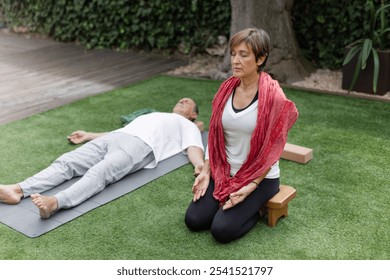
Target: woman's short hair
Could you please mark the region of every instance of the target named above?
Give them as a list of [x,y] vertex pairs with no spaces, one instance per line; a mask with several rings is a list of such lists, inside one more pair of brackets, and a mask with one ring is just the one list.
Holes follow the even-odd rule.
[[256,62],[260,57],[266,56],[264,62],[258,67],[257,72],[260,72],[265,66],[268,58],[270,47],[270,38],[268,34],[265,30],[258,28],[248,28],[234,34],[230,41],[229,46],[231,50],[243,42],[245,42],[252,50],[256,58]]

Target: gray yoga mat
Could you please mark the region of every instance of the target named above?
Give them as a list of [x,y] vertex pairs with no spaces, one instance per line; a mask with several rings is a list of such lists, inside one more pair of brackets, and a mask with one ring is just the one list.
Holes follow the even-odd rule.
[[[0,202],[0,222],[29,237],[37,237],[60,226],[65,223],[74,219],[94,209],[126,194],[188,163],[189,163],[187,156],[181,153],[158,163],[157,168],[149,169],[143,169],[134,173],[130,174],[119,181],[106,187],[103,191],[97,194],[86,201],[75,207],[70,209],[61,209],[54,215],[48,219],[41,219],[38,208],[33,204],[30,198],[23,199],[18,205],[7,205]],[[74,178],[44,193],[46,195],[53,195],[59,191],[67,188],[80,178]],[[208,132],[202,132],[203,144],[206,148]]]

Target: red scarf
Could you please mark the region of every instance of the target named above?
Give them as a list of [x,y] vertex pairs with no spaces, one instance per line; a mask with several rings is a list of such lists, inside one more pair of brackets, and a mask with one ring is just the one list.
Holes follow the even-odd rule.
[[226,202],[230,194],[237,191],[257,178],[261,176],[280,158],[287,140],[288,131],[293,125],[297,119],[298,113],[294,103],[286,98],[278,82],[274,80],[267,74],[262,72],[259,79],[257,124],[252,134],[250,145],[250,150],[247,158],[234,177],[230,177],[230,166],[227,161],[222,120],[222,115],[226,103],[233,91],[240,83],[240,79],[232,77],[222,83],[212,102],[212,113],[210,124],[208,142],[209,158],[212,177],[215,181],[214,198],[218,200],[222,203]]

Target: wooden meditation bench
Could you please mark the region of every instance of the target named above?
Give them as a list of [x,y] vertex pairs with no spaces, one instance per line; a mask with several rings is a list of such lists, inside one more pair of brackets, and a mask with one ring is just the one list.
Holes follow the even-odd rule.
[[260,215],[267,214],[268,218],[268,226],[273,227],[275,226],[279,218],[288,216],[288,204],[296,195],[296,191],[293,187],[285,185],[280,185],[280,191],[265,204],[264,208],[260,211]]
[[[266,203],[264,208],[259,212],[267,213],[268,219],[268,226],[273,227],[275,226],[279,218],[288,216],[288,204],[296,195],[296,191],[293,187],[285,185],[280,185],[280,191]],[[313,157],[313,149],[308,148],[292,144],[286,143],[284,150],[280,158],[304,164],[311,160]]]

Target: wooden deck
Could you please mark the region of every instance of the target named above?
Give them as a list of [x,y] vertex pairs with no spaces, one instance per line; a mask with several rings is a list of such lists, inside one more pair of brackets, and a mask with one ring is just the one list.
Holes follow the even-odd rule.
[[185,64],[182,60],[165,58],[157,56],[127,52],[118,52],[111,50],[102,50],[86,51],[83,47],[68,43],[61,43],[48,39],[29,38],[12,34],[0,34],[0,125],[30,116],[89,96],[98,94],[142,80]]

